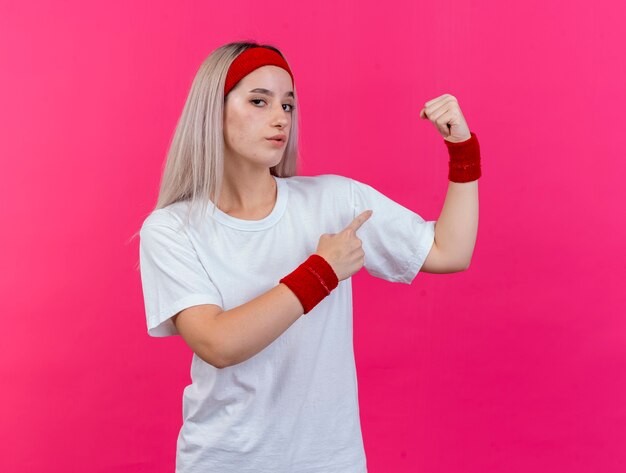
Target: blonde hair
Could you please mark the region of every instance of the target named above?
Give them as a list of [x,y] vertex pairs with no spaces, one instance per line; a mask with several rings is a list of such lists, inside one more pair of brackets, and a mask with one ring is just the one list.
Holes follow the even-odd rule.
[[[165,162],[156,206],[149,213],[180,201],[190,201],[186,222],[188,226],[192,209],[200,205],[203,216],[207,209],[209,199],[218,207],[222,187],[224,163],[224,138],[223,129],[225,80],[231,63],[241,53],[250,47],[261,46],[272,49],[284,57],[276,47],[251,41],[239,41],[226,44],[213,51],[200,66],[194,78],[182,112],[176,126]],[[282,160],[270,169],[271,174],[278,177],[288,177],[298,174],[298,114],[297,91],[294,83],[294,100],[296,104],[293,110],[291,128]],[[138,231],[132,238],[138,235]]]

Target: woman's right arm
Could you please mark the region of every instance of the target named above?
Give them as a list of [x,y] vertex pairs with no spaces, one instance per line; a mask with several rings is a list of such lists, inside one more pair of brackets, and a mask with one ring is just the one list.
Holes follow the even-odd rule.
[[250,358],[268,346],[295,322],[304,312],[304,308],[294,293],[285,284],[281,283],[250,301],[224,312],[218,305],[198,305],[184,310],[173,317],[173,321],[182,337],[194,352],[206,362],[218,368],[223,368],[240,363]]
[[[228,367],[245,361],[258,353],[269,345],[293,324],[304,312],[304,307],[294,292],[284,282],[248,302],[226,311],[217,305],[209,304],[194,306],[183,310],[173,317],[173,321],[178,331],[189,346],[201,359],[218,368]],[[350,224],[337,234],[324,234],[320,237],[316,253],[324,258],[333,269],[339,281],[346,279],[361,269],[364,263],[364,254],[361,241],[356,235],[356,231],[373,214],[369,209],[356,217]]]

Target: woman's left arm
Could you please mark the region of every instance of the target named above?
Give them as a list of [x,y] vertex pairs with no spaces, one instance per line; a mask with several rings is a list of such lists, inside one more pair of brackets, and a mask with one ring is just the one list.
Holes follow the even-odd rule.
[[[479,206],[478,193],[478,179],[467,182],[449,182],[447,193],[440,216],[435,225],[435,241],[431,251],[422,268],[423,272],[429,272],[429,266],[452,268],[449,272],[465,270],[469,267],[474,249],[477,235]],[[420,118],[430,120],[448,143],[458,143],[466,141],[472,138],[469,128],[455,97],[449,94],[445,94],[425,103],[424,107],[420,112]],[[475,175],[480,176],[480,169]]]
[[464,183],[450,182],[441,214],[435,224],[435,245],[443,258],[450,262],[449,265],[463,270],[469,267],[476,242],[478,223],[478,180]]

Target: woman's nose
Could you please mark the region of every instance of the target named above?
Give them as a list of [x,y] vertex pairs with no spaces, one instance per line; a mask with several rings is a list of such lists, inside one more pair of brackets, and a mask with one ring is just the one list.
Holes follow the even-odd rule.
[[274,112],[274,121],[278,123],[281,123],[286,124],[288,120],[288,114],[289,112],[283,109],[282,105],[278,105],[278,110]]

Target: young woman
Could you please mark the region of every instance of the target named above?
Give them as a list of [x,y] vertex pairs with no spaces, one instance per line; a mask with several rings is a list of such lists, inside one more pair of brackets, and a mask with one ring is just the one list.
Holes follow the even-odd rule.
[[149,336],[181,335],[193,352],[190,384],[183,393],[183,424],[177,440],[176,472],[361,473],[367,472],[360,425],[356,375],[352,339],[352,305],[351,276],[364,267],[373,276],[410,285],[434,246],[435,221],[427,221],[364,183],[339,175],[297,176],[297,95],[293,74],[281,52],[272,46],[238,41],[216,49],[201,66],[195,78],[174,135],[166,163],[157,206],[144,221],[140,233],[140,266]]

